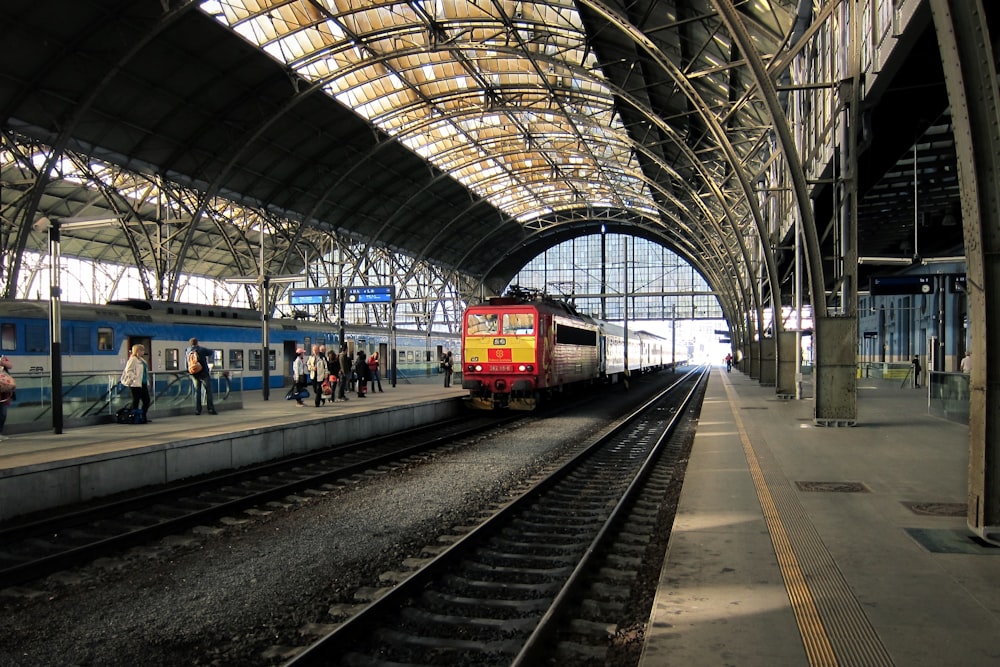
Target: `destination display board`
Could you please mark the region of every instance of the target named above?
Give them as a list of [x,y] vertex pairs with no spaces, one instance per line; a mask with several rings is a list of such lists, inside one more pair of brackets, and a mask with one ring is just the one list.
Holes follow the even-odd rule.
[[394,286],[368,286],[366,287],[350,287],[346,288],[346,301],[349,303],[391,303],[394,299]]
[[925,275],[913,275],[911,276],[872,276],[870,284],[870,294],[876,295],[930,294],[933,290],[933,276]]
[[313,305],[328,304],[333,302],[333,290],[328,288],[291,288],[289,291],[289,305]]

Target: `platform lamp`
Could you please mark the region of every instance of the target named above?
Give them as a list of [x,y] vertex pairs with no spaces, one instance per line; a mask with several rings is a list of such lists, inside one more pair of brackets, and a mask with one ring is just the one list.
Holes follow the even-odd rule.
[[120,221],[121,217],[104,215],[90,218],[81,217],[51,218],[43,216],[33,223],[32,228],[35,232],[48,232],[50,265],[50,306],[49,310],[50,338],[50,360],[52,411],[52,422],[54,434],[63,433],[63,411],[61,321],[60,250],[61,232],[65,230],[103,227]]
[[269,304],[268,289],[273,284],[284,284],[304,281],[307,277],[300,275],[274,276],[267,276],[262,274],[256,277],[242,277],[225,279],[225,283],[236,284],[255,284],[259,286],[262,338],[262,397],[265,401],[269,400],[270,371],[269,366],[269,330],[267,321],[270,308]]

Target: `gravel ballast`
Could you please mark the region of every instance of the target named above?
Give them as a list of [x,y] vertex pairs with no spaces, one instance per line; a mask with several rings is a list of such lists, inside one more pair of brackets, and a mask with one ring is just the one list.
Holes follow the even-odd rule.
[[340,605],[358,605],[357,590],[389,585],[383,573],[405,570],[404,560],[426,556],[422,549],[458,527],[475,523],[483,513],[506,501],[539,471],[603,430],[623,396],[612,391],[606,399],[576,412],[527,424],[416,464],[349,479],[321,493],[303,495],[242,515],[15,589],[0,590],[0,607],[5,631],[0,637],[0,665],[278,665],[289,657],[291,648],[309,643],[305,630],[321,633],[340,619],[330,613]]

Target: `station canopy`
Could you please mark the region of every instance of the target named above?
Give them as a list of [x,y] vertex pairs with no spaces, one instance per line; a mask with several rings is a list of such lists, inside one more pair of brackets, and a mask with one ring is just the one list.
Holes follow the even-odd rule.
[[[45,250],[44,238],[30,229],[37,219],[109,218],[113,224],[63,235],[66,254],[150,266],[166,281],[184,273],[214,277],[294,273],[325,252],[325,238],[351,239],[439,266],[488,289],[500,289],[529,260],[562,241],[605,229],[661,242],[692,263],[714,287],[760,269],[745,267],[747,240],[758,236],[754,218],[760,206],[750,184],[775,160],[773,123],[757,86],[747,50],[775,81],[784,76],[810,26],[834,16],[838,4],[792,0],[643,0],[622,4],[601,1],[445,0],[77,0],[53,3],[7,0],[0,4],[6,58],[0,59],[0,115],[3,119],[2,210],[4,249],[14,266],[23,249]],[[268,248],[263,266],[256,259],[266,228]]]

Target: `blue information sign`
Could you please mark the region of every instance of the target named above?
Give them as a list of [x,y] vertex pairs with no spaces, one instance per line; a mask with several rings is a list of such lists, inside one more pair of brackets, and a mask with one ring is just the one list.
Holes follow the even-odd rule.
[[325,304],[333,302],[333,290],[326,288],[292,288],[289,292],[289,305],[306,305]]
[[346,301],[349,303],[391,303],[394,299],[394,286],[370,286],[368,287],[348,287],[346,290]]

